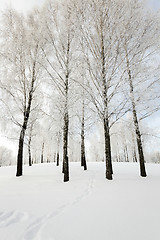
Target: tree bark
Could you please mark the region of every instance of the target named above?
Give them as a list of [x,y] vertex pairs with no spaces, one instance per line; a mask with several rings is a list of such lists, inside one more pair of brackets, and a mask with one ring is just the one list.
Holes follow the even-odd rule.
[[137,162],[137,158],[136,151],[134,148],[133,153],[133,162]]
[[31,86],[29,93],[28,104],[26,108],[25,106],[24,113],[24,119],[20,134],[19,141],[18,153],[17,160],[17,169],[16,176],[18,177],[23,175],[23,152],[24,140],[25,134],[27,127],[28,122],[31,109],[31,105],[33,97],[34,87],[34,83],[36,79],[35,76],[35,68],[36,62],[34,62],[33,66]]
[[59,152],[57,152],[56,165],[57,166],[59,166]]
[[18,177],[23,175],[23,152],[24,140],[25,132],[24,123],[20,133],[19,142],[18,152],[17,161],[17,171],[16,176]]
[[69,68],[69,64],[70,58],[69,60],[70,50],[70,35],[68,32],[67,47],[67,52],[66,56],[67,56],[66,64],[66,68],[65,85],[65,101],[64,116],[64,120],[63,137],[63,164],[64,182],[70,181],[69,180],[69,168],[68,151],[68,140],[69,122],[68,105],[68,100],[69,82],[69,72],[70,74]]
[[61,131],[57,132],[57,148],[56,161],[56,166],[59,166],[60,157],[59,152],[60,144],[61,132],[59,132]]
[[41,163],[44,163],[44,141],[42,145],[41,160]]
[[84,111],[84,100],[83,102],[82,114],[82,118],[81,133],[81,166],[85,167],[84,168],[84,170],[87,170],[86,158],[85,151],[85,126]]
[[133,120],[135,129],[137,145],[138,149],[139,160],[140,164],[140,174],[142,177],[146,177],[147,176],[145,168],[145,163],[143,151],[141,135],[140,131],[139,126],[137,115],[135,101],[134,96],[134,92],[132,79],[131,72],[129,68],[129,63],[127,60],[128,70],[129,84],[130,88],[131,100],[132,108]]
[[32,162],[31,151],[30,144],[28,148],[29,160],[29,166],[32,166]]
[[124,148],[124,154],[125,162],[129,162],[129,158],[127,145],[125,143]]
[[28,148],[29,162],[29,166],[32,166],[32,161],[31,148],[32,135],[32,131],[33,125],[31,125],[30,134],[29,135]]
[[105,160],[106,164],[106,177],[108,180],[112,180],[112,176],[113,172],[112,168],[111,153],[110,137],[109,131],[108,120],[105,120],[104,118],[104,127],[105,143],[105,158],[106,162]]
[[69,180],[69,169],[68,154],[68,134],[69,122],[68,111],[67,111],[64,116],[64,122],[63,137],[63,168],[64,178],[64,182],[70,181]]
[[138,149],[139,158],[140,166],[140,173],[142,177],[146,177],[147,176],[145,168],[145,163],[143,151],[141,136],[141,133],[140,133],[138,121],[136,111],[133,106],[133,116],[135,128],[136,133],[136,137]]
[[106,177],[108,180],[112,180],[113,169],[112,166],[111,151],[110,136],[109,127],[108,110],[108,101],[107,92],[106,77],[105,57],[104,40],[103,33],[101,33],[101,54],[102,72],[102,76],[103,94],[104,112],[103,119],[104,129],[105,147],[105,151],[106,169]]

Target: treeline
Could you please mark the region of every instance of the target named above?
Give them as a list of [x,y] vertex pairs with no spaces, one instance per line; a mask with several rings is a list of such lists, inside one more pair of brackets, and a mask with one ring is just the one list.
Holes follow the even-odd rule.
[[[23,158],[24,146],[26,139],[30,166],[32,165],[32,139],[34,135],[41,140],[41,162],[44,163],[44,149],[48,149],[47,159],[51,158],[51,144],[56,143],[57,154],[56,159],[58,166],[61,149],[62,149],[64,182],[69,181],[69,148],[76,154],[77,149],[73,145],[79,133],[80,139],[80,147],[81,165],[87,170],[86,155],[86,143],[87,133],[92,127],[92,131],[97,131],[97,122],[103,126],[103,154],[106,165],[106,178],[112,180],[113,171],[112,164],[113,157],[112,148],[112,134],[123,133],[129,115],[130,116],[131,136],[130,140],[133,144],[132,154],[135,160],[140,162],[140,176],[146,177],[145,161],[141,128],[141,122],[159,110],[159,66],[158,62],[159,46],[159,32],[160,26],[159,13],[153,13],[143,2],[136,0],[69,0],[53,1],[47,1],[42,8],[24,15],[8,8],[2,15],[1,22],[1,48],[0,52],[1,60],[1,103],[7,127],[11,120],[20,130],[18,143],[17,166],[16,176],[21,176],[23,172]],[[124,142],[124,149],[125,157],[127,157],[128,142]],[[42,129],[46,129],[46,125],[48,130],[42,135]],[[112,129],[119,129],[115,133]],[[69,135],[71,140],[69,146]]]

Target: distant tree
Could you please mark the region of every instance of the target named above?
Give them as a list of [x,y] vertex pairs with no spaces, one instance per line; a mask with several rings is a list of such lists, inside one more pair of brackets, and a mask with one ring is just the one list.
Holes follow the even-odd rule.
[[0,167],[4,166],[8,166],[12,165],[12,161],[13,155],[12,150],[4,146],[0,146]]
[[57,144],[57,148],[56,161],[56,166],[59,166],[60,156],[60,146],[61,136],[61,132],[60,131],[56,133],[56,138],[57,142],[56,140]]

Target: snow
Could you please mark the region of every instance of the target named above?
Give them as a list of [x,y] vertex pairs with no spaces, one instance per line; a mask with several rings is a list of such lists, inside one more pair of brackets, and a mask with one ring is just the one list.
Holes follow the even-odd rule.
[[61,168],[57,167],[53,164],[41,164],[30,167],[24,166],[24,177],[15,178],[16,167],[0,167],[0,239],[5,240],[97,240],[159,240],[160,232],[159,224],[160,220],[160,193],[159,189],[160,183],[160,164],[146,164],[148,176],[146,179],[139,176],[139,165],[136,163],[114,163],[114,181],[109,181],[105,179],[105,167],[104,163],[89,163],[88,169],[85,173],[78,163],[71,163],[70,168],[70,182],[63,183],[62,179]]

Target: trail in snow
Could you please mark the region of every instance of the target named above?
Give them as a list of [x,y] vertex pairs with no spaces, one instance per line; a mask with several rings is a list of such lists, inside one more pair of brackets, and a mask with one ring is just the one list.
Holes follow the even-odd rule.
[[[87,197],[91,192],[94,186],[95,179],[94,178],[93,173],[90,178],[89,182],[86,189],[80,195],[70,202],[65,203],[67,204],[62,205],[50,214],[46,215],[48,216],[43,216],[39,218],[38,218],[32,222],[30,224],[25,231],[23,235],[18,239],[20,240],[24,239],[25,240],[40,240],[42,235],[41,233],[43,229],[48,222],[48,220],[52,220],[51,221],[57,216],[62,213],[67,209],[68,209],[74,205],[79,203],[79,202]],[[55,240],[53,237],[52,240]]]
[[5,212],[1,213],[0,218],[0,228],[8,227],[10,225],[24,221],[26,221],[28,219],[28,215],[25,213],[20,212],[16,211],[8,211],[10,212]]

